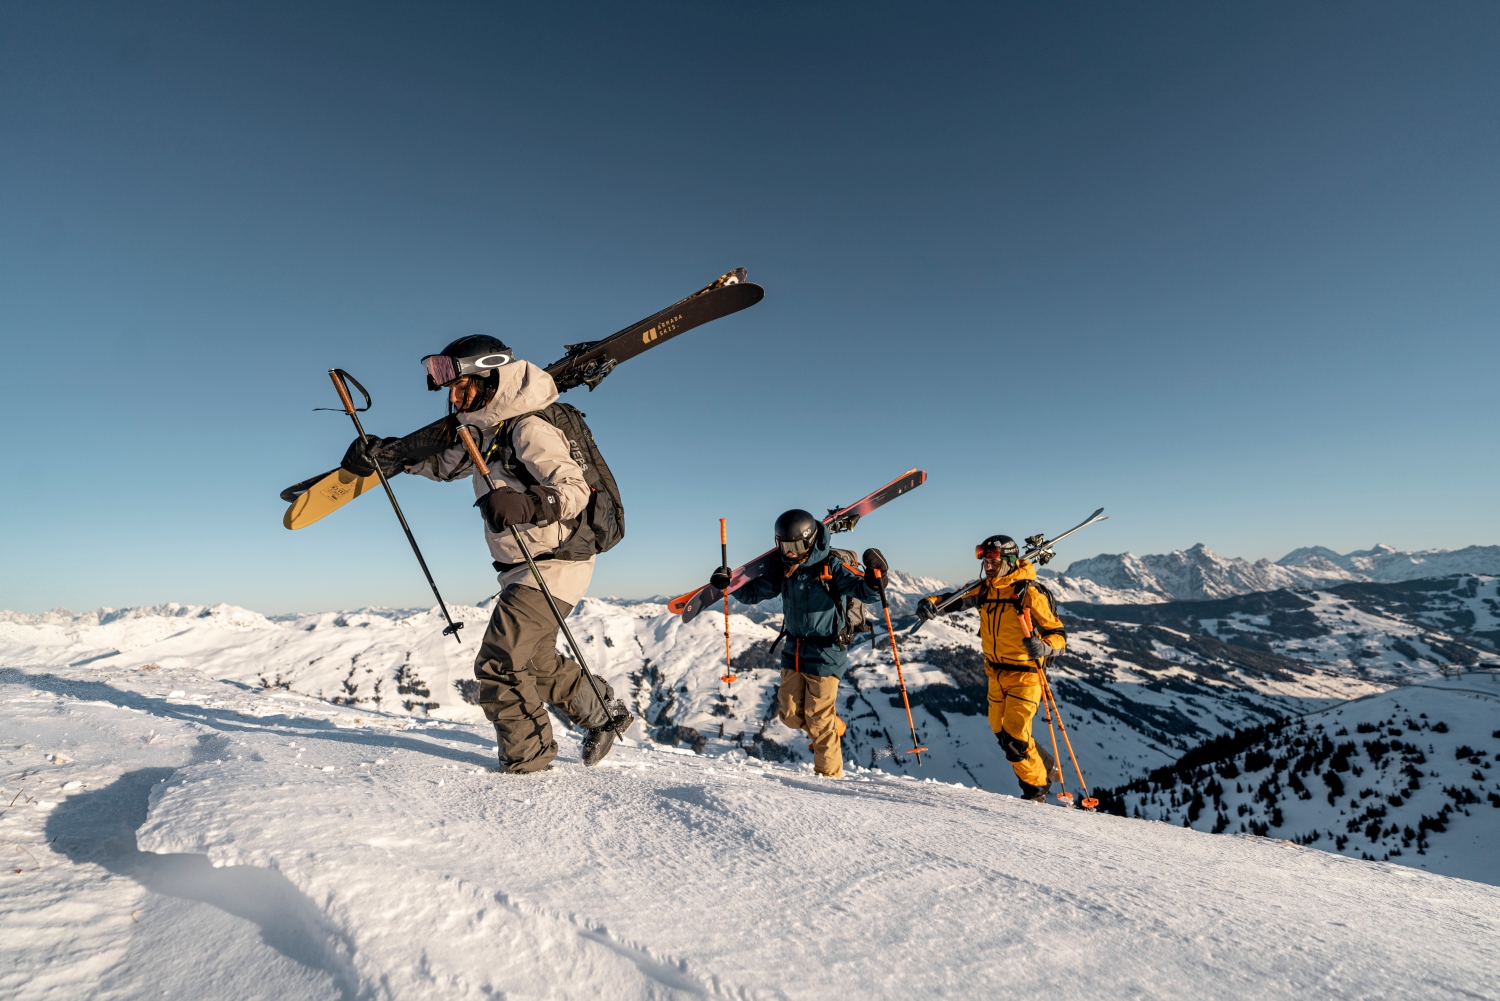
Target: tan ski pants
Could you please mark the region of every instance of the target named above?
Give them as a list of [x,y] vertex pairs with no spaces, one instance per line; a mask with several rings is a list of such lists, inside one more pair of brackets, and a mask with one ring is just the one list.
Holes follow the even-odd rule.
[[[547,599],[538,589],[514,584],[506,587],[497,601],[476,660],[475,674],[480,684],[479,705],[496,728],[501,766],[512,773],[534,772],[548,767],[558,752],[546,706],[557,708],[574,724],[592,729],[606,724],[609,715],[575,661],[560,655],[556,649],[558,626],[547,606]],[[573,606],[558,600],[558,610],[565,618]],[[613,690],[601,680],[606,702],[614,698]]]
[[805,730],[809,736],[814,756],[814,769],[818,774],[836,778],[843,776],[841,741],[847,726],[836,714],[839,678],[810,675],[783,668],[777,701],[780,719],[788,728]]

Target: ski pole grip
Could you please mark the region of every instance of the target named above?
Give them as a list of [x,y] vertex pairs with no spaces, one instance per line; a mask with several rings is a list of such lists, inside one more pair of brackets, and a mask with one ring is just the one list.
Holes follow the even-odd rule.
[[467,425],[459,424],[457,428],[457,433],[461,441],[480,474],[488,480],[490,471],[477,446]]
[[339,375],[337,369],[330,369],[328,373],[335,386],[342,403],[347,413],[353,418],[356,413],[356,409],[348,389]]

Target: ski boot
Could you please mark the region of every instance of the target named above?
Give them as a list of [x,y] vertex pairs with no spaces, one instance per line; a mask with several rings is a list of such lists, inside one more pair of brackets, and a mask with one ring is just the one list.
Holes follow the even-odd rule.
[[594,766],[603,760],[610,752],[617,735],[625,733],[634,722],[634,718],[626,709],[623,701],[615,701],[609,705],[610,721],[600,728],[591,728],[583,743],[582,752],[582,763],[586,766]]
[[1035,786],[1022,782],[1021,783],[1022,794],[1021,799],[1024,801],[1046,804],[1049,786]]
[[1062,772],[1060,766],[1051,753],[1039,743],[1037,749],[1047,771],[1048,784],[1058,784],[1062,783]]

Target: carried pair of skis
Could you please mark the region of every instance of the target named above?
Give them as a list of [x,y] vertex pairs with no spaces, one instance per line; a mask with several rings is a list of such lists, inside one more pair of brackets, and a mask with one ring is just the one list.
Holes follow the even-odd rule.
[[[764,287],[747,281],[745,268],[737,268],[674,304],[601,340],[565,345],[566,355],[544,369],[552,376],[559,393],[586,384],[591,392],[621,363],[696,327],[755,305],[764,297]],[[382,478],[378,472],[362,478],[340,467],[287,486],[279,496],[290,505],[283,518],[284,527],[294,530],[312,524],[357,497],[378,487]],[[424,427],[413,434],[440,434],[446,417]],[[370,409],[370,396],[356,381],[344,374],[364,396],[365,404],[358,412]],[[345,388],[339,394],[351,416],[357,411]]]

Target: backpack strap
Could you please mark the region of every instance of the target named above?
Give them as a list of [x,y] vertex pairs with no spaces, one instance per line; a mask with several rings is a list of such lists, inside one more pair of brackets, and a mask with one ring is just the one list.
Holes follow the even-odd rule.
[[[1028,582],[1029,585],[1033,586],[1048,599],[1049,610],[1056,618],[1057,614],[1057,604],[1055,596],[1046,586],[1038,582]],[[1059,635],[1066,636],[1066,628],[1038,628],[1037,633],[1042,636]]]
[[838,632],[842,632],[848,619],[848,612],[844,602],[833,590],[832,582],[833,578],[832,565],[836,555],[831,550],[829,554],[818,566],[819,570],[816,579],[833,602],[838,618]]
[[547,419],[544,411],[534,411],[506,419],[496,429],[496,433],[490,449],[491,454],[486,456],[487,461],[496,460],[505,472],[518,480],[526,487],[537,485],[538,481],[524,462],[517,459],[514,441],[514,435],[520,422],[531,417],[539,417]]

